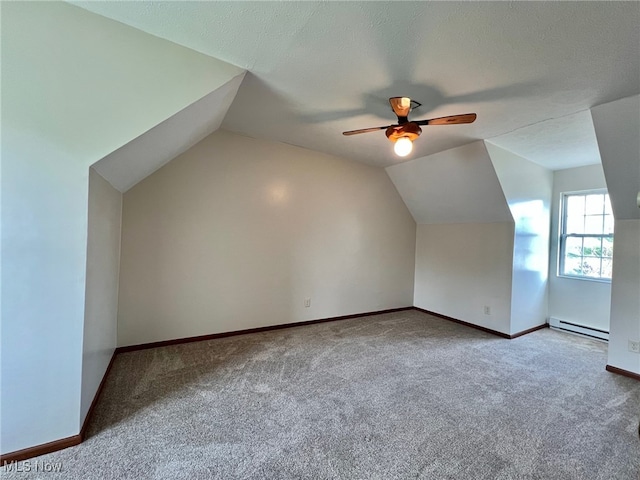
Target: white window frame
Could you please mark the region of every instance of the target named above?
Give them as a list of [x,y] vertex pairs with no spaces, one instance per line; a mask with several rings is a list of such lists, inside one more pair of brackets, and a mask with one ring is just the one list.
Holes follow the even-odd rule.
[[593,238],[614,237],[614,231],[610,234],[603,233],[601,234],[566,234],[567,220],[567,198],[573,196],[584,196],[592,194],[604,194],[608,195],[607,189],[595,189],[591,190],[573,191],[561,193],[560,204],[560,223],[558,243],[557,277],[587,281],[606,283],[611,283],[611,279],[607,278],[587,276],[585,275],[575,275],[564,273],[564,266],[566,239],[570,237]]

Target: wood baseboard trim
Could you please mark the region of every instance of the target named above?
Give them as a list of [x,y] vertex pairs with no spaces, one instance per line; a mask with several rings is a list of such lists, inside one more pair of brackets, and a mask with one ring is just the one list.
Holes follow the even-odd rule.
[[116,355],[116,351],[114,350],[109,363],[107,367],[91,404],[84,421],[79,434],[82,442],[86,439],[87,432],[90,421],[94,412],[95,407],[98,401],[103,389],[114,362]]
[[618,374],[630,378],[640,381],[640,374],[639,374],[632,372],[616,367],[610,365],[606,365],[606,370],[612,373]]
[[548,324],[546,323],[540,325],[511,335],[484,327],[451,317],[414,306],[413,309],[414,309],[427,314],[450,321],[466,326],[507,339],[513,339],[544,328],[548,328]]
[[544,323],[544,324],[539,325],[522,331],[514,334],[512,334],[508,337],[511,339],[514,339],[527,334],[546,328],[550,328],[548,323]]
[[0,455],[0,465],[3,466],[9,463],[17,462],[63,449],[80,444],[82,441],[81,434],[76,435],[53,441],[43,444]]
[[89,424],[95,408],[115,359],[116,353],[114,350],[110,361],[88,411],[79,434],[43,444],[0,455],[0,465],[4,466],[5,464],[17,462],[50,453],[80,444],[85,440]]
[[414,306],[414,309],[427,314],[450,321],[469,327],[488,333],[496,335],[503,338],[510,339],[510,335],[501,332],[477,325],[464,321],[451,317]]
[[234,336],[249,334],[296,327],[328,322],[351,319],[401,311],[411,310],[415,307],[403,307],[391,309],[340,316],[275,325],[212,334],[161,341],[121,347],[116,348],[116,354],[134,351],[175,345],[179,344],[203,341]]

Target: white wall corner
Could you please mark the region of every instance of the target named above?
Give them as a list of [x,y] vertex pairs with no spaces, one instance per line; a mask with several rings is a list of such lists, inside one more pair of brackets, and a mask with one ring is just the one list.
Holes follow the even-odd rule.
[[594,107],[591,111],[602,161],[603,168],[615,218],[615,230],[611,295],[610,337],[608,355],[608,364],[640,375],[640,355],[629,350],[628,340],[640,340],[640,211],[636,201],[640,183],[640,94]]
[[514,334],[545,323],[548,316],[548,290],[550,227],[550,210],[553,187],[553,172],[520,156],[485,140],[485,144],[498,179],[515,223],[514,236],[512,288],[510,333]]
[[[511,287],[513,253],[513,219],[490,158],[483,141],[476,141],[466,145],[385,168],[388,174],[417,223],[415,263],[414,298],[415,306],[504,333],[510,333]],[[491,308],[491,315],[484,314],[484,306]]]
[[118,281],[120,257],[122,194],[114,188],[91,167],[89,174],[88,222],[85,309],[83,344],[80,426],[84,421],[113,355],[117,342]]

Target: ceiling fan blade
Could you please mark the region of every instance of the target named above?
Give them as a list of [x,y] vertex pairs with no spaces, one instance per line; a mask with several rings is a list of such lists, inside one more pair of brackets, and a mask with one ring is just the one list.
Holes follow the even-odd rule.
[[343,135],[347,136],[352,135],[371,132],[375,131],[384,130],[388,128],[390,126],[382,126],[380,127],[375,127],[363,129],[348,131],[343,132]]
[[396,115],[400,118],[406,118],[411,110],[411,99],[408,97],[393,97],[388,100],[392,109]]
[[414,121],[419,125],[441,125],[460,124],[464,124],[473,123],[476,119],[477,115],[474,113],[470,113],[466,114],[457,115],[442,117],[431,119]]

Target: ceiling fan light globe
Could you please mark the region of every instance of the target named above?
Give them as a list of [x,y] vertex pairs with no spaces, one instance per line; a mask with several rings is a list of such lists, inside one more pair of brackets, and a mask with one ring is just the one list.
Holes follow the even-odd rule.
[[406,137],[401,137],[395,142],[394,147],[394,151],[399,157],[404,157],[410,154],[412,150],[413,144],[410,138]]

